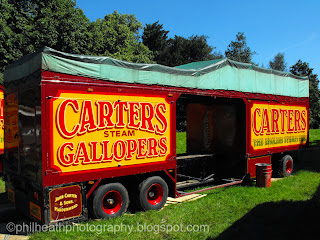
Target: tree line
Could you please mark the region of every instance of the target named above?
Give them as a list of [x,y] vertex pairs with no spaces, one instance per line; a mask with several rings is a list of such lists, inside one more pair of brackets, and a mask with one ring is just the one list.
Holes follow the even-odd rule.
[[[208,44],[208,37],[203,35],[193,35],[189,37],[176,36],[168,38],[169,31],[164,29],[159,21],[143,26],[133,14],[121,14],[116,11],[111,14],[107,14],[104,18],[91,21],[86,17],[82,9],[76,6],[76,0],[0,0],[0,81],[2,81],[2,74],[6,66],[12,63],[18,59],[43,47],[48,46],[58,50],[70,53],[90,55],[105,56],[136,63],[156,63],[172,67],[198,61],[204,61],[218,59],[226,57],[232,60],[247,63],[258,65],[253,62],[253,56],[257,53],[248,46],[245,34],[241,32],[236,34],[235,40],[231,41],[223,53],[216,51],[215,47]],[[309,63],[300,60],[288,69],[284,53],[278,53],[269,63],[269,68],[280,71],[289,71],[296,75],[309,77],[310,83],[310,128],[320,128],[320,94],[318,86],[319,82],[318,75],[313,73],[313,68],[309,67]]]

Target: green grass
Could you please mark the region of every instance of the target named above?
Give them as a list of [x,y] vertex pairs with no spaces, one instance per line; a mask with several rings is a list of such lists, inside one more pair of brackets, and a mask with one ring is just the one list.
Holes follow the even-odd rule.
[[[240,219],[248,216],[250,211],[265,206],[264,203],[273,204],[278,207],[277,212],[280,206],[284,207],[288,205],[300,206],[298,204],[314,206],[309,201],[313,196],[320,184],[320,173],[302,171],[288,178],[273,182],[271,188],[259,188],[252,186],[237,186],[217,189],[207,192],[207,196],[198,200],[175,205],[170,205],[159,211],[154,211],[140,212],[133,215],[125,215],[111,220],[91,221],[77,225],[72,225],[75,229],[82,226],[83,232],[77,231],[72,231],[68,233],[60,232],[48,232],[36,233],[31,236],[32,239],[125,239],[204,239],[216,237]],[[137,231],[137,224],[148,226],[153,226],[153,230],[158,225],[163,225],[164,229],[179,224],[185,227],[189,225],[207,225],[210,229],[207,231],[192,232],[170,231],[152,231],[151,227],[149,228],[150,232],[145,231],[141,232]],[[134,230],[129,236],[129,231],[120,231],[116,233],[106,231],[116,226],[132,225]],[[86,230],[98,225],[104,226],[106,230],[99,233],[101,229],[94,231]],[[279,222],[269,222],[271,229],[278,226]],[[249,226],[254,223],[248,221]],[[293,207],[291,211],[296,211]],[[265,213],[270,215],[270,211]],[[282,225],[282,219],[279,220]]]
[[309,141],[311,146],[318,145],[320,145],[320,129],[310,129],[309,132]]
[[186,132],[177,132],[176,135],[176,148],[177,154],[187,153],[186,152]]
[[5,191],[5,183],[1,178],[0,180],[0,193],[6,192]]

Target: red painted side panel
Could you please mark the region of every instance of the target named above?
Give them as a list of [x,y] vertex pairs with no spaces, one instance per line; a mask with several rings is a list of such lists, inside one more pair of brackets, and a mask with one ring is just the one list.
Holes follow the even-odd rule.
[[250,177],[253,178],[257,177],[256,176],[256,168],[255,164],[260,163],[264,163],[271,164],[271,156],[269,155],[260,157],[252,158],[248,158],[247,163],[247,173],[250,173]]
[[[42,74],[42,87],[41,91],[42,95],[42,111],[46,114],[42,114],[43,132],[42,136],[43,144],[43,162],[43,166],[48,166],[43,168],[44,186],[51,186],[64,183],[94,180],[105,178],[116,177],[155,171],[167,170],[176,168],[176,131],[175,127],[176,109],[175,100],[182,94],[199,95],[226,98],[236,98],[243,99],[246,105],[246,140],[246,152],[247,156],[252,157],[285,151],[295,150],[305,146],[308,139],[304,139],[304,144],[289,144],[277,146],[276,140],[267,141],[272,144],[264,148],[254,147],[253,132],[252,110],[255,105],[259,104],[263,105],[278,106],[282,105],[288,107],[305,108],[308,116],[309,103],[309,98],[300,98],[262,94],[249,93],[221,90],[204,90],[180,88],[175,87],[137,84],[119,83],[112,82],[45,71]],[[93,93],[99,93],[108,92],[109,94],[149,96],[166,96],[168,102],[172,102],[172,106],[170,112],[171,116],[170,120],[172,128],[170,134],[172,142],[169,155],[166,161],[127,166],[113,167],[107,169],[94,169],[75,172],[61,172],[48,163],[52,157],[52,145],[50,129],[52,125],[52,115],[48,99],[57,96],[60,91],[71,91],[69,90],[83,92],[92,89]],[[303,116],[306,120],[306,126],[308,125],[309,117]],[[275,123],[269,113],[268,117],[271,122]],[[304,126],[300,120],[300,128]],[[265,126],[266,131],[269,126]],[[254,143],[259,144],[259,140]],[[252,169],[247,171],[253,172]],[[261,121],[261,115],[259,115]]]
[[[4,98],[3,87],[4,86],[0,85],[0,155],[4,153],[4,114],[3,116],[4,110]],[[0,172],[2,171],[2,167],[1,166]],[[2,159],[0,160],[1,162],[2,160]]]
[[[43,129],[42,133],[43,147],[43,166],[43,182],[44,186],[51,186],[65,183],[86,181],[130,175],[176,168],[176,161],[175,116],[176,112],[175,105],[175,100],[180,96],[176,93],[170,95],[166,89],[140,89],[138,92],[137,89],[128,87],[120,88],[116,87],[87,85],[78,83],[77,85],[68,83],[44,82],[42,85],[42,110],[45,114],[42,115]],[[94,157],[91,143],[99,141],[115,141],[122,138],[116,134],[123,132],[123,128],[119,126],[115,128],[107,128],[103,130],[113,131],[112,136],[105,136],[102,140],[94,137],[95,132],[102,132],[98,129],[90,129],[89,116],[87,112],[89,108],[84,108],[84,104],[90,102],[92,109],[98,109],[97,105],[97,101],[105,101],[112,98],[130,99],[137,102],[148,100],[166,99],[170,117],[168,124],[170,126],[170,130],[167,135],[170,139],[170,148],[168,149],[165,161],[157,161],[157,157],[149,157],[149,149],[148,152],[148,158],[137,164],[130,165],[133,160],[122,160],[120,159],[107,167],[99,167],[99,163],[92,164],[93,159],[97,160],[98,156],[109,156],[110,152],[104,155],[100,152]],[[65,133],[71,132],[85,122],[83,126],[85,130],[83,133],[79,131],[76,136],[62,137],[59,123],[66,122],[63,128]],[[154,112],[153,114],[149,107],[146,114],[148,119],[152,113],[157,119],[157,129],[161,130],[163,122],[159,116]],[[64,120],[59,121],[59,111],[63,113],[73,113],[69,116],[65,115]],[[64,101],[69,101],[70,105],[66,105],[65,110],[59,110]],[[79,117],[80,123],[70,125],[74,117]],[[143,110],[141,109],[134,117],[137,124],[141,120],[138,116]],[[114,121],[118,121],[120,115],[114,116]],[[119,147],[113,148],[113,151],[125,151],[119,150],[120,144]],[[95,143],[96,148],[101,148],[100,143]],[[93,114],[96,119],[99,114],[94,111]],[[69,145],[61,150],[66,141]],[[79,106],[71,105],[77,101]],[[73,140],[80,137],[83,140]],[[57,163],[63,163],[59,168]],[[85,160],[90,164],[84,165]],[[72,158],[74,162],[67,162]],[[159,111],[165,111],[161,107]],[[129,111],[127,108],[125,112],[128,112],[129,117]],[[73,100],[67,99],[71,96]],[[127,151],[125,157],[129,156]],[[154,106],[158,102],[153,102]],[[147,149],[144,149],[145,155]],[[147,132],[145,135],[151,134]],[[78,146],[86,146],[86,148]]]
[[258,156],[288,151],[297,150],[301,148],[306,147],[308,140],[309,114],[309,106],[308,102],[290,102],[290,97],[287,100],[282,102],[274,101],[258,101],[256,100],[248,101],[247,109],[248,127],[247,125],[248,133],[248,150],[249,156]]

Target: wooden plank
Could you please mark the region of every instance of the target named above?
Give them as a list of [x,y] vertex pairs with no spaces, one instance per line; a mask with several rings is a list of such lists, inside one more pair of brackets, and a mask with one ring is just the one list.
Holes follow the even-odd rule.
[[271,182],[277,181],[285,178],[271,178]]
[[18,235],[2,234],[0,234],[0,239],[15,240],[26,240],[30,238],[28,236]]
[[191,183],[201,183],[197,180],[185,180],[187,181],[177,182],[177,184],[175,185],[180,186],[187,185]]
[[178,198],[174,198],[168,197],[167,201],[165,205],[166,206],[168,206],[170,204],[176,204],[189,201],[193,201],[201,198],[206,196],[206,194],[190,194],[192,195],[183,196]]

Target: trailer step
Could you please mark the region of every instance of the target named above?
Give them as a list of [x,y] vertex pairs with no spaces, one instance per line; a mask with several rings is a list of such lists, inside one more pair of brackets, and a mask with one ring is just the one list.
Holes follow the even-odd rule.
[[189,187],[198,186],[208,183],[214,182],[216,180],[212,178],[211,179],[203,180],[202,181],[196,180],[189,180],[181,182],[177,182],[176,187],[177,189],[181,189]]
[[177,160],[188,159],[198,158],[205,157],[211,157],[215,155],[213,154],[200,154],[196,155],[191,155],[177,156]]
[[211,190],[218,188],[227,187],[229,186],[241,184],[244,181],[242,180],[239,180],[235,181],[227,183],[214,186],[198,190],[191,192],[186,193],[183,195],[182,196],[190,195],[199,193]]

